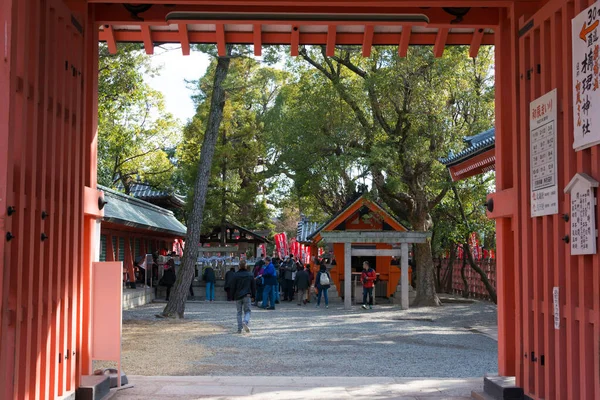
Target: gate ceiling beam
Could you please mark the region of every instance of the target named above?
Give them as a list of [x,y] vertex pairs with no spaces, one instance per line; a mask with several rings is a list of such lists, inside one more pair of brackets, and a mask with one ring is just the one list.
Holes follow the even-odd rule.
[[142,25],[141,27],[141,31],[142,39],[143,41],[146,54],[151,55],[154,53],[154,45],[152,39],[152,34],[148,25]]
[[408,49],[411,39],[411,27],[407,26],[403,26],[398,50],[398,53],[400,57],[406,57],[407,55]]
[[113,28],[109,25],[105,25],[104,29],[105,35],[105,39],[107,43],[108,49],[110,54],[116,54],[117,52],[117,46]]
[[180,41],[182,48],[182,54],[185,55],[189,55],[190,53],[190,42],[189,40],[187,24],[185,23],[180,23],[179,25],[178,23],[178,28],[180,35]]
[[254,24],[253,27],[253,35],[254,55],[257,56],[261,56],[262,54],[262,25],[260,24]]
[[295,26],[292,26],[290,42],[290,55],[293,56],[298,56],[299,52],[299,41],[300,31],[299,27],[294,25]]
[[[373,40],[373,45],[397,45],[401,43],[399,51],[402,52],[404,44],[401,33],[375,33]],[[278,45],[288,43],[290,36],[290,32],[261,32],[262,45]],[[255,44],[255,32],[225,32],[225,39],[227,43],[242,44]],[[363,33],[337,32],[336,37],[336,45],[362,45],[363,39]],[[300,45],[327,45],[327,33],[301,33],[299,39]],[[413,32],[407,35],[410,41],[409,45],[433,45],[437,37],[437,33],[417,33]],[[194,31],[188,31],[190,43],[217,43],[217,34],[213,31],[198,32]],[[116,31],[112,30],[116,42],[144,42],[140,31],[134,31],[128,30]],[[179,31],[152,31],[153,42],[160,43],[179,43]],[[447,38],[446,45],[470,45],[473,36],[469,33],[450,33]],[[494,34],[485,33],[481,45],[494,45]],[[106,31],[100,31],[98,40],[106,42],[109,38]]]
[[433,50],[434,56],[438,58],[442,56],[445,48],[446,42],[448,38],[449,30],[448,28],[442,28],[438,30],[438,31]]
[[374,26],[372,25],[369,25],[365,26],[362,48],[362,56],[365,57],[369,57],[371,54],[371,49],[373,41],[374,30]]
[[334,56],[335,52],[336,37],[337,31],[336,33],[337,28],[336,25],[329,25],[328,28],[327,33],[326,54],[329,57]]
[[224,28],[224,24],[216,24],[216,41],[218,54],[221,58],[222,57],[226,55],[226,41]]
[[[450,22],[455,18],[440,8],[423,9],[422,6],[416,7],[401,6],[380,8],[349,6],[344,8],[344,13],[339,13],[337,9],[321,8],[317,10],[301,6],[297,2],[292,6],[285,7],[263,6],[243,6],[235,7],[236,13],[249,13],[266,14],[270,13],[307,14],[313,13],[340,14],[378,14],[397,15],[401,14],[424,15],[429,19],[428,27],[437,28],[441,27],[456,28],[493,28],[498,26],[500,18],[499,8],[481,8],[481,2],[470,10],[463,18],[463,22],[456,24]],[[232,12],[232,6],[207,5],[201,6],[197,5],[179,6],[155,6],[140,15],[144,21],[135,20],[127,10],[114,4],[97,4],[95,8],[95,17],[97,22],[101,24],[126,25],[168,25],[166,21],[169,13],[178,11],[193,12]],[[276,21],[260,20],[258,15],[255,22],[272,23],[270,24],[282,23],[286,25],[323,25],[323,22],[302,20],[292,21]],[[401,22],[380,22],[373,20],[374,25],[397,25]],[[234,23],[237,21],[220,21],[224,23]],[[348,22],[347,24],[356,25],[356,22]],[[344,23],[335,21],[339,25]],[[365,23],[370,21],[360,21]]]
[[484,30],[480,28],[475,30],[470,46],[469,53],[470,57],[474,58],[478,55],[479,49],[483,40]]
[[[250,6],[287,7],[291,7],[298,6],[298,0],[125,0],[87,0],[87,3],[94,4],[109,4],[113,5],[117,4],[121,5],[125,3],[130,4],[152,4],[156,6],[161,6],[165,4],[190,7],[200,5],[218,5],[230,7]],[[480,7],[483,5],[490,8],[495,7],[507,8],[513,6],[515,2],[514,0],[407,0],[403,0],[402,5],[407,7]],[[327,7],[333,7],[338,9],[343,6],[344,8],[349,7],[349,3],[367,10],[375,8],[385,8],[399,4],[397,0],[382,0],[364,1],[358,4],[354,1],[344,0],[329,0],[325,1],[313,0],[311,1],[302,1],[302,5],[311,11],[320,10]],[[538,1],[530,1],[538,7],[540,7]],[[78,0],[66,0],[70,2]]]

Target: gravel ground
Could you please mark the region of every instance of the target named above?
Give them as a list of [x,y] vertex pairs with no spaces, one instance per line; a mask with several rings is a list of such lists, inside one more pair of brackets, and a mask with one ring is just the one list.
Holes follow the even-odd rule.
[[333,376],[426,377],[447,377],[451,378],[474,377],[497,371],[497,342],[465,328],[471,326],[496,326],[496,306],[483,302],[468,304],[451,304],[435,308],[416,308],[405,311],[399,310],[397,306],[379,305],[368,312],[357,307],[346,313],[341,302],[330,304],[330,309],[315,308],[313,303],[300,307],[294,302],[278,305],[277,310],[271,311],[253,308],[250,334],[238,334],[234,303],[224,302],[204,303],[187,303],[185,321],[158,320],[154,315],[161,311],[165,304],[153,304],[124,311],[123,342],[123,370],[130,375],[184,375]]

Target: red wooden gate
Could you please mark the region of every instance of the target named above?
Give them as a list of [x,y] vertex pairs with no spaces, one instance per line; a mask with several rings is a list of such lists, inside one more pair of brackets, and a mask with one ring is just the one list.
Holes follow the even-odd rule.
[[[600,399],[599,343],[600,295],[600,256],[571,256],[569,246],[561,240],[569,231],[569,225],[561,216],[570,213],[569,197],[561,192],[576,172],[585,172],[596,178],[600,178],[600,156],[598,146],[577,152],[572,149],[573,142],[571,19],[592,2],[580,1],[551,0],[534,14],[519,4],[506,14],[497,37],[497,189],[492,216],[497,219],[498,250],[499,334],[499,367],[501,375],[516,375],[518,385],[524,388],[526,394],[534,398],[559,399]],[[559,105],[557,124],[559,214],[533,218],[530,213],[529,102],[556,88]],[[560,329],[554,329],[552,287],[558,287],[560,295]],[[512,104],[503,101],[512,98]]]
[[87,317],[85,306],[88,271],[83,267],[89,257],[90,221],[84,218],[84,186],[91,184],[96,172],[90,173],[90,154],[96,154],[90,144],[94,117],[83,111],[92,104],[84,98],[84,91],[90,84],[83,76],[90,76],[86,56],[94,63],[95,44],[88,51],[84,47],[84,31],[87,21],[78,19],[60,0],[21,0],[1,2],[0,13],[4,35],[0,73],[1,123],[9,128],[0,135],[1,188],[8,190],[0,195],[0,230],[4,255],[0,303],[2,307],[0,358],[0,399],[49,399],[75,391],[87,349],[82,344],[82,319]]

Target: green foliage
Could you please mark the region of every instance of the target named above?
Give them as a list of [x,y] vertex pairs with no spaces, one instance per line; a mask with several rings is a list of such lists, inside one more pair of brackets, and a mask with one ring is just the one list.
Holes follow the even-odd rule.
[[[433,211],[432,216],[434,223],[433,229],[432,252],[435,258],[441,256],[453,246],[464,243],[469,235],[474,232],[478,234],[479,238],[483,238],[481,244],[488,249],[495,249],[495,222],[486,216],[485,202],[487,194],[493,191],[494,175],[491,173],[462,180],[454,183],[460,202],[456,198],[456,194],[452,193],[445,197]],[[463,218],[460,207],[462,205],[466,220]]]
[[447,47],[443,58],[435,58],[430,47],[411,47],[408,58],[399,58],[395,47],[374,47],[371,58],[363,58],[357,48],[347,47],[338,48],[334,57],[326,57],[324,47],[306,47],[301,49],[301,58],[288,58],[286,64],[294,79],[282,89],[276,104],[267,120],[268,141],[271,148],[270,169],[274,177],[282,176],[291,181],[290,189],[299,200],[300,209],[304,212],[303,203],[313,210],[315,204],[326,214],[336,213],[365,184],[371,184],[378,197],[382,198],[398,216],[419,230],[430,229],[430,212],[444,198],[449,186],[447,169],[436,160],[447,155],[450,150],[459,151],[462,145],[462,137],[478,133],[493,125],[494,107],[493,75],[493,49],[482,48],[478,59],[470,59],[466,47]]
[[[203,229],[206,230],[226,219],[252,229],[271,229],[270,212],[264,192],[266,176],[264,170],[266,151],[264,136],[264,117],[271,107],[278,91],[286,75],[281,71],[261,66],[256,60],[244,56],[247,52],[244,48],[234,51],[238,56],[232,58],[229,73],[225,85],[227,96],[220,128],[220,136],[215,152],[204,216]],[[196,177],[196,166],[198,162],[209,110],[215,64],[213,61],[204,76],[194,83],[197,89],[194,99],[197,105],[197,113],[184,129],[184,139],[177,153],[182,167],[181,174],[188,188],[188,199],[193,195],[193,183]],[[209,53],[214,50],[209,47],[203,50]]]
[[179,127],[177,121],[165,110],[162,94],[152,89],[142,80],[145,74],[153,75],[159,72],[150,66],[150,60],[141,50],[141,46],[134,44],[119,44],[118,53],[114,55],[109,54],[107,46],[100,43],[99,58],[99,104],[98,179],[99,183],[112,188],[121,187],[128,193],[132,182],[141,181],[161,189],[171,189],[174,165],[169,154],[179,143]]

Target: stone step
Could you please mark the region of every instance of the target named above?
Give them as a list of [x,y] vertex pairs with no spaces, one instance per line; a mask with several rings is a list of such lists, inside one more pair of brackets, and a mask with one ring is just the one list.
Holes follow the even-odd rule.
[[495,376],[489,376],[484,378],[484,392],[493,399],[498,400],[521,400],[525,398],[523,389],[517,386],[515,377]]
[[101,400],[105,398],[109,395],[111,387],[110,377],[103,375],[90,375],[86,376],[82,376],[80,386],[77,390],[76,395],[76,400]]

